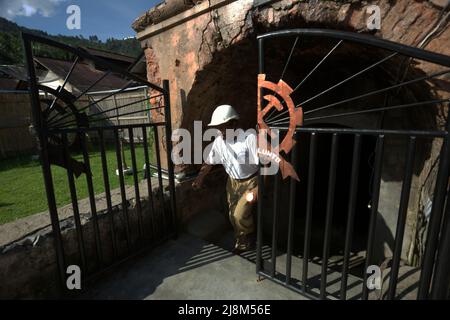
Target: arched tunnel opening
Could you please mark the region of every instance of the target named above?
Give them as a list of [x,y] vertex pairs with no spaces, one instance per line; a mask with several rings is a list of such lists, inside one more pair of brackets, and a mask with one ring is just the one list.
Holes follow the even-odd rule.
[[[283,80],[293,88],[302,83],[300,87],[291,96],[294,102],[300,104],[304,111],[310,111],[365,93],[392,86],[400,82],[426,75],[414,63],[409,64],[405,57],[397,56],[387,60],[369,72],[355,76],[353,80],[341,85],[325,94],[320,93],[388,56],[391,52],[348,42],[341,45],[303,82],[302,81],[330,51],[337,44],[337,40],[323,39],[300,39],[298,47],[292,51],[290,62],[286,65],[295,38],[278,38],[265,42],[265,67],[266,79],[276,83],[283,75]],[[193,86],[183,103],[184,114],[181,127],[192,130],[193,121],[201,120],[206,126],[215,107],[221,104],[232,104],[241,115],[239,126],[244,129],[256,127],[258,51],[255,34],[237,43],[214,53],[210,63],[197,73]],[[305,116],[304,127],[375,129],[436,129],[437,108],[428,106],[349,116],[329,117],[341,113],[364,110],[369,108],[399,105],[416,101],[433,100],[433,93],[426,81],[345,103]],[[403,177],[408,139],[401,137],[388,137],[386,143],[382,166],[381,196],[389,195],[380,200],[379,211],[380,220],[377,224],[377,233],[381,239],[374,258],[380,264],[392,251],[398,212],[398,203]],[[330,256],[342,257],[347,216],[354,136],[342,134],[339,138],[337,173],[334,199]],[[364,255],[367,245],[367,237],[370,212],[376,136],[363,136],[362,143],[354,231],[352,235],[352,253]],[[316,172],[314,187],[311,257],[321,258],[322,254],[330,162],[331,134],[319,134],[317,144]],[[301,134],[297,144],[299,157],[297,166],[300,179],[296,189],[294,240],[293,253],[302,256],[305,224],[310,134]],[[418,185],[429,166],[432,144],[432,139],[419,139],[414,164],[414,175],[417,179],[411,190],[410,212],[413,220],[417,219],[423,195]],[[279,230],[277,245],[280,252],[286,251],[289,198],[289,178],[281,183],[281,196],[278,226]],[[271,241],[273,204],[272,177],[268,177],[264,207],[263,226],[266,244]],[[414,243],[416,221],[412,221],[408,227],[403,257]],[[320,96],[304,105],[300,103],[316,95]]]

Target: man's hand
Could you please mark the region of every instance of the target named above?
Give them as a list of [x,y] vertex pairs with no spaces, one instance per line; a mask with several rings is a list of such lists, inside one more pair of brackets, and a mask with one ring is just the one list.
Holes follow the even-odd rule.
[[248,203],[252,204],[256,203],[257,199],[258,191],[258,187],[255,187],[255,188],[249,191],[245,194],[245,197]]
[[203,180],[200,176],[196,178],[192,184],[192,188],[196,191],[200,190],[203,184]]

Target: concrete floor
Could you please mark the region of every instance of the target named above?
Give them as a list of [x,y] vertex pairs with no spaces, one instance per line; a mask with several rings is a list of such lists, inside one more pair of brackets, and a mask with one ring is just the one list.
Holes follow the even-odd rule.
[[[237,256],[230,252],[233,246],[233,233],[225,215],[217,212],[208,212],[194,217],[176,240],[171,240],[144,255],[121,266],[102,278],[91,287],[89,291],[82,295],[82,299],[178,299],[219,300],[230,299],[234,300],[261,299],[273,300],[277,299],[290,300],[303,300],[308,298],[269,280],[258,281],[255,268],[256,253],[252,251]],[[341,279],[342,256],[330,257],[326,283],[327,299],[339,299]],[[416,293],[419,273],[409,267],[402,267],[399,274],[399,283],[397,287],[397,299],[411,299]],[[308,284],[311,288],[310,295],[318,297],[320,284],[321,261],[315,258],[309,263]],[[347,299],[357,299],[361,298],[362,278],[349,273]],[[292,284],[297,285],[302,276],[301,272],[303,262],[301,257],[292,256]],[[281,274],[286,274],[286,253],[278,252],[276,270]],[[368,299],[378,299],[387,291],[388,273],[383,274],[383,290],[372,291]],[[262,252],[264,261],[271,263],[271,248],[264,244]],[[350,258],[350,266],[358,267],[363,261],[361,256],[355,255]]]
[[300,300],[305,298],[300,295],[269,280],[257,281],[254,264],[241,256],[235,255],[224,249],[187,233],[182,233],[177,240],[172,240],[150,252],[146,255],[124,265],[112,274],[105,277],[98,282],[80,298],[87,299],[197,299],[203,300],[224,299],[242,300],[251,299],[266,299],[270,300],[283,299],[291,299]]

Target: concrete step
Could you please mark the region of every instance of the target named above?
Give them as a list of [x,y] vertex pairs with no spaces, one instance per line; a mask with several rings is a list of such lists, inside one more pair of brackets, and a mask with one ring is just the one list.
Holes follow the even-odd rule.
[[[234,244],[234,234],[229,222],[224,215],[219,212],[212,211],[200,214],[193,218],[188,224],[185,231],[192,236],[202,239],[219,247],[226,251],[232,251]],[[330,299],[339,299],[341,273],[335,270],[342,268],[342,257],[335,256],[330,258],[330,263],[327,278],[327,291]],[[315,256],[309,264],[309,270],[308,275],[309,281],[308,285],[312,288],[311,293],[318,296],[319,292],[317,288],[320,288],[321,266],[321,260]],[[347,298],[358,299],[362,288],[362,278],[353,275],[349,275],[348,282],[348,289]],[[292,284],[300,288],[300,279],[302,278],[303,262],[302,257],[292,256]],[[276,269],[281,278],[286,274],[286,254],[280,252],[277,257]],[[256,258],[256,251],[250,251],[239,256],[254,265]],[[355,255],[350,258],[350,268],[354,268],[363,263],[362,257]],[[263,258],[271,264],[271,248],[267,245],[263,247]]]
[[298,300],[307,299],[292,291],[269,281],[258,281],[254,264],[217,246],[183,232],[176,240],[171,240],[143,256],[123,265],[113,273],[102,278],[80,298],[85,299],[214,299],[230,299],[234,300],[263,299],[274,300],[278,299],[289,300]]
[[[270,299],[301,300],[307,298],[298,293],[269,280],[258,281],[255,264],[256,252],[252,251],[237,255],[231,253],[234,241],[234,236],[226,217],[217,212],[207,212],[192,219],[178,239],[171,240],[143,256],[123,265],[113,273],[103,278],[81,297],[87,299],[234,299],[242,300],[249,299]],[[341,280],[342,256],[332,256],[327,271],[327,283],[326,290],[328,299],[339,299]],[[397,292],[398,298],[411,299],[415,297],[416,285],[419,273],[411,267],[401,267],[400,272],[400,280]],[[363,282],[357,271],[363,263],[363,256],[356,254],[350,258],[350,264],[353,274],[349,274],[348,280],[347,299],[360,299]],[[308,263],[308,285],[312,295],[318,297],[319,293],[321,273],[321,259],[316,257]],[[302,278],[303,260],[301,256],[292,256],[292,283],[300,288],[300,279]],[[286,254],[279,251],[276,261],[277,278],[282,279],[286,272]],[[383,273],[383,289],[371,293],[369,299],[378,299],[386,294],[389,269]],[[266,244],[263,248],[263,258],[266,262],[266,270],[270,273],[271,257],[271,248]]]

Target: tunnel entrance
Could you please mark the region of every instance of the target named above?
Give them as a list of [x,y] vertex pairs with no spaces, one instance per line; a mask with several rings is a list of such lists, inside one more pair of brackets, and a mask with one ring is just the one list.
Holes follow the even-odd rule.
[[[266,75],[268,80],[276,82],[282,77],[292,87],[300,86],[292,95],[293,101],[299,102],[307,100],[318,95],[326,88],[330,88],[340,81],[352,76],[371,65],[387,57],[389,53],[385,50],[364,47],[353,43],[340,44],[333,52],[318,68],[314,69],[339,41],[328,39],[321,39],[314,41],[307,39],[302,40],[302,44],[292,50],[292,39],[281,38],[268,41],[266,53]],[[184,101],[183,109],[190,110],[184,114],[182,126],[191,130],[193,121],[201,119],[205,125],[216,105],[231,103],[241,115],[240,126],[245,129],[256,127],[256,108],[257,46],[254,37],[250,36],[237,44],[215,53],[210,64],[197,73],[193,87]],[[395,105],[431,99],[433,95],[427,84],[406,86],[392,92],[383,92],[363,99],[337,105],[333,108],[315,113],[309,120],[306,116],[304,127],[391,129],[420,129],[424,130],[436,128],[436,109],[426,107],[404,110],[394,110],[383,113],[372,113],[341,117],[329,117],[337,114],[358,111],[374,106]],[[313,110],[368,92],[379,90],[396,84],[403,70],[403,59],[393,57],[362,76],[341,85],[337,88],[306,103],[303,108],[305,112]],[[361,196],[358,197],[357,218],[355,230],[355,251],[362,249],[366,245],[371,176],[373,172],[373,155],[376,139],[366,136],[363,140],[360,180]],[[347,196],[353,143],[351,137],[342,135],[339,153],[339,176],[336,189],[343,194],[336,194],[336,208],[339,213],[334,218],[335,223],[333,233],[339,235],[346,223],[345,204],[349,201]],[[323,216],[326,197],[327,175],[331,137],[327,135],[320,135],[320,155],[317,165],[322,168],[316,179],[321,181],[315,184],[317,200],[314,205],[314,219],[320,220]],[[395,137],[389,140],[389,167],[383,178],[389,181],[401,181],[404,162],[405,145]],[[299,144],[299,175],[305,174],[308,168],[309,146],[308,137],[303,137]],[[298,189],[298,209],[296,213],[301,221],[305,208],[305,204],[307,176],[303,176]],[[423,141],[419,148],[420,158],[416,163],[416,171],[418,175],[425,162],[430,156],[430,141]],[[411,66],[407,74],[407,80],[423,76],[423,72]],[[286,246],[286,239],[281,239],[279,243],[281,247]],[[264,228],[270,234],[271,224],[267,223]],[[312,232],[319,237],[323,237],[323,231]],[[304,81],[300,81],[313,70],[314,73]],[[290,63],[286,66],[286,60],[291,55]],[[301,252],[301,245],[294,247]],[[273,205],[271,199],[267,206]]]
[[[410,201],[406,205],[407,221],[399,221],[399,205],[402,187],[405,182],[409,137],[395,134],[383,137],[383,155],[380,159],[379,198],[375,215],[373,206],[376,149],[383,131],[402,131],[413,130],[434,131],[438,129],[439,101],[428,80],[432,78],[421,70],[418,64],[410,62],[409,56],[396,53],[387,47],[367,45],[352,41],[343,41],[338,37],[274,37],[265,39],[264,68],[265,79],[276,84],[281,78],[294,90],[290,95],[295,104],[303,109],[304,122],[301,128],[339,130],[339,144],[337,154],[335,186],[330,230],[326,230],[328,194],[330,174],[331,148],[333,132],[317,132],[317,155],[315,159],[314,196],[311,203],[308,198],[311,132],[301,133],[296,147],[298,154],[296,164],[300,181],[296,186],[293,218],[292,241],[289,248],[290,179],[281,181],[279,208],[274,210],[274,177],[268,179],[261,226],[265,248],[261,259],[271,263],[271,256],[283,257],[291,249],[292,255],[302,259],[305,247],[306,215],[308,202],[312,209],[309,250],[307,259],[342,271],[348,224],[349,196],[355,135],[361,135],[360,166],[357,175],[358,188],[354,208],[354,218],[349,253],[353,259],[347,273],[362,278],[368,259],[369,234],[374,234],[371,240],[370,262],[379,265],[392,260],[397,246],[395,236],[398,223],[406,224],[399,254],[404,263],[411,263],[411,252],[418,252],[417,243],[422,241],[416,233],[418,222],[423,214],[426,200],[431,196],[436,175],[430,175],[432,164],[436,162],[437,154],[434,146],[439,139],[433,135],[416,139],[413,165]],[[240,126],[245,129],[256,127],[258,47],[253,34],[245,39],[214,54],[210,63],[197,72],[193,86],[183,103],[183,108],[189,108],[190,112],[184,114],[181,126],[190,129],[194,120],[201,120],[206,124],[215,107],[220,104],[232,104],[241,115]],[[265,119],[270,127],[288,127],[288,114],[269,113]],[[284,264],[278,264],[274,273],[283,273]],[[375,230],[370,230],[372,216],[376,216]],[[377,134],[360,134],[368,130]],[[342,134],[347,129],[353,134]],[[327,241],[329,248],[323,249]],[[274,219],[274,211],[279,212]]]

